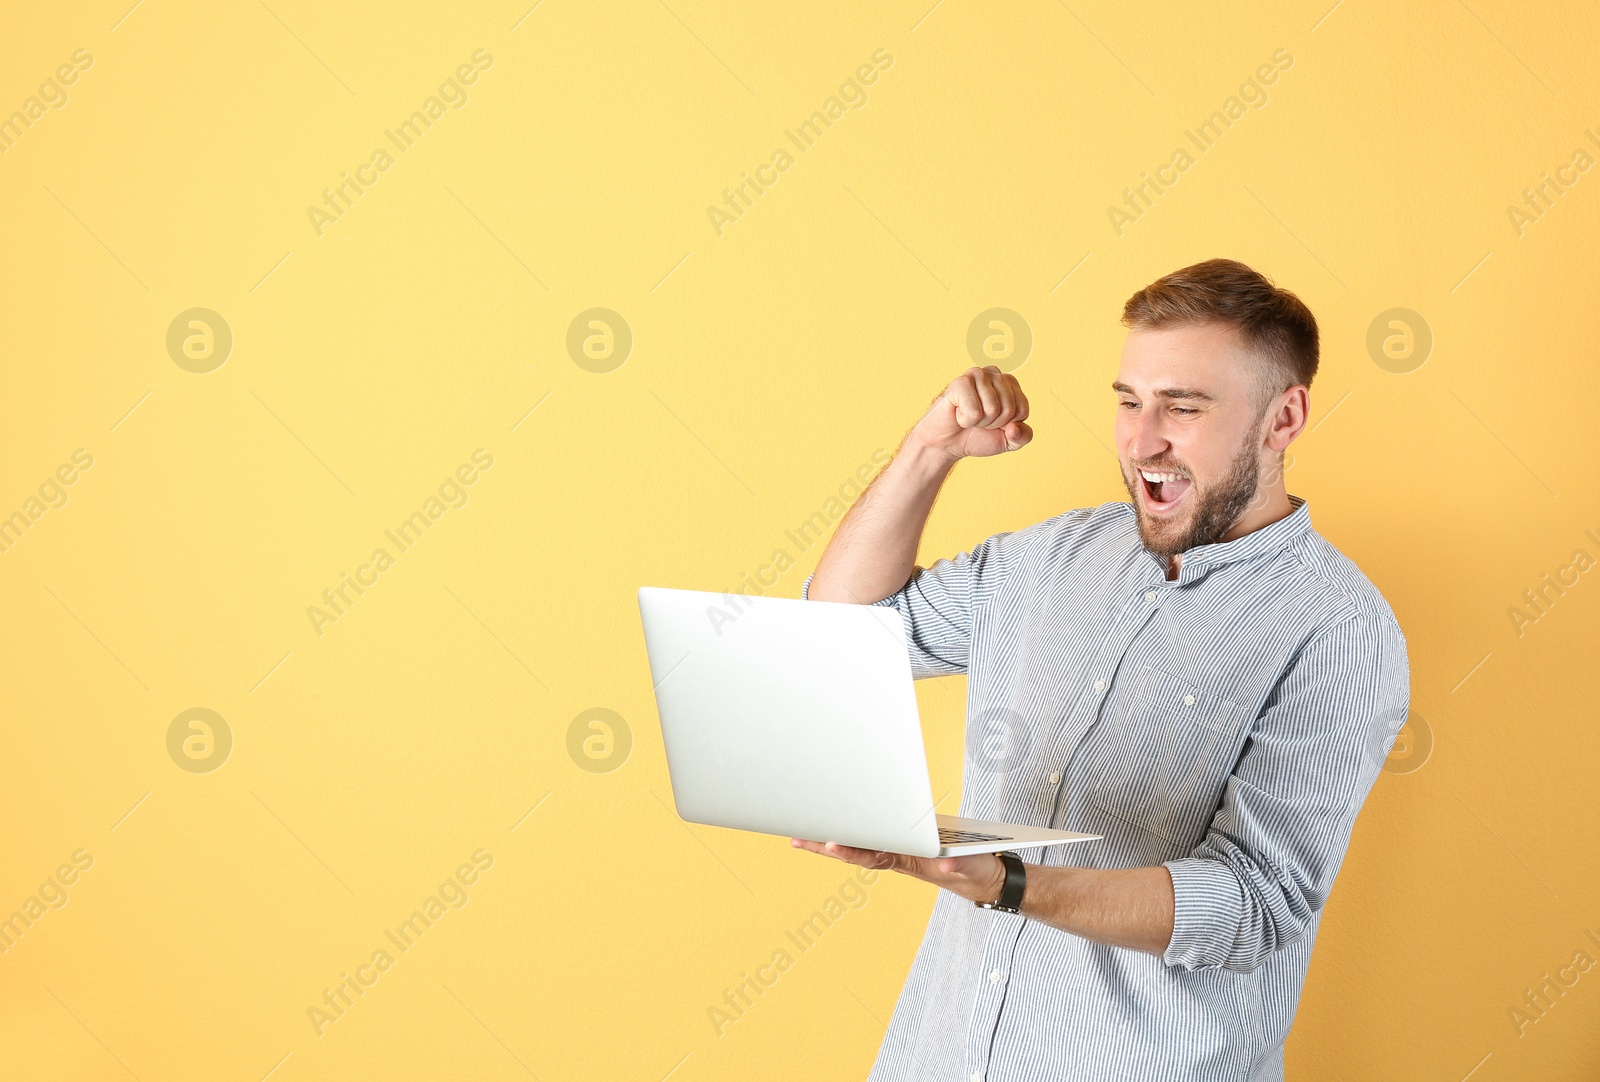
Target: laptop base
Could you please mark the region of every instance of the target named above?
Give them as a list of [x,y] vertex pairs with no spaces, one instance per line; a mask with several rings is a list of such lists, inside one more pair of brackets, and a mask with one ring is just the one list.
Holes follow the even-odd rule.
[[940,843],[939,856],[964,856],[1008,850],[1016,850],[1098,839],[1099,835],[1078,833],[1042,827],[1027,826],[938,814],[936,818]]

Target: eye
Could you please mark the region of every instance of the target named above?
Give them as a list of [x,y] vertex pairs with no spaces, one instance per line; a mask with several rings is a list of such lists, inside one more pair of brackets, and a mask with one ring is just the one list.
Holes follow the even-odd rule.
[[1194,408],[1174,407],[1173,412],[1186,415],[1200,412]]
[[1124,408],[1137,408],[1138,403],[1131,401],[1123,401],[1118,404]]

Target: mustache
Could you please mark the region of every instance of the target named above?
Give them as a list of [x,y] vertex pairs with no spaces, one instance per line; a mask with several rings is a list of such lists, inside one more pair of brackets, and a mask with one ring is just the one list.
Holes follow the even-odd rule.
[[1137,464],[1132,464],[1133,471],[1144,470],[1152,472],[1171,472],[1192,480],[1192,475],[1176,464]]

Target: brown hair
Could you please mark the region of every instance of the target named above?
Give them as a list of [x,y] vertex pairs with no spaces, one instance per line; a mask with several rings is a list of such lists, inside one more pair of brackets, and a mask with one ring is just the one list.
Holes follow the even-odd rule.
[[1273,397],[1294,384],[1310,386],[1319,364],[1319,336],[1316,320],[1306,305],[1293,292],[1275,287],[1271,281],[1245,264],[1229,259],[1215,258],[1172,272],[1135,293],[1124,306],[1121,322],[1133,329],[1218,322],[1235,328],[1245,346],[1265,361],[1257,381],[1256,406],[1261,409]]

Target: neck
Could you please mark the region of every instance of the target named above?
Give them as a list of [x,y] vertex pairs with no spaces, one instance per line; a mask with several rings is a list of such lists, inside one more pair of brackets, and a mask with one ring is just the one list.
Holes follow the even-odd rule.
[[1257,531],[1290,515],[1294,509],[1288,498],[1283,484],[1280,480],[1276,485],[1259,490],[1258,499],[1234,524],[1222,537],[1221,541],[1230,541]]

